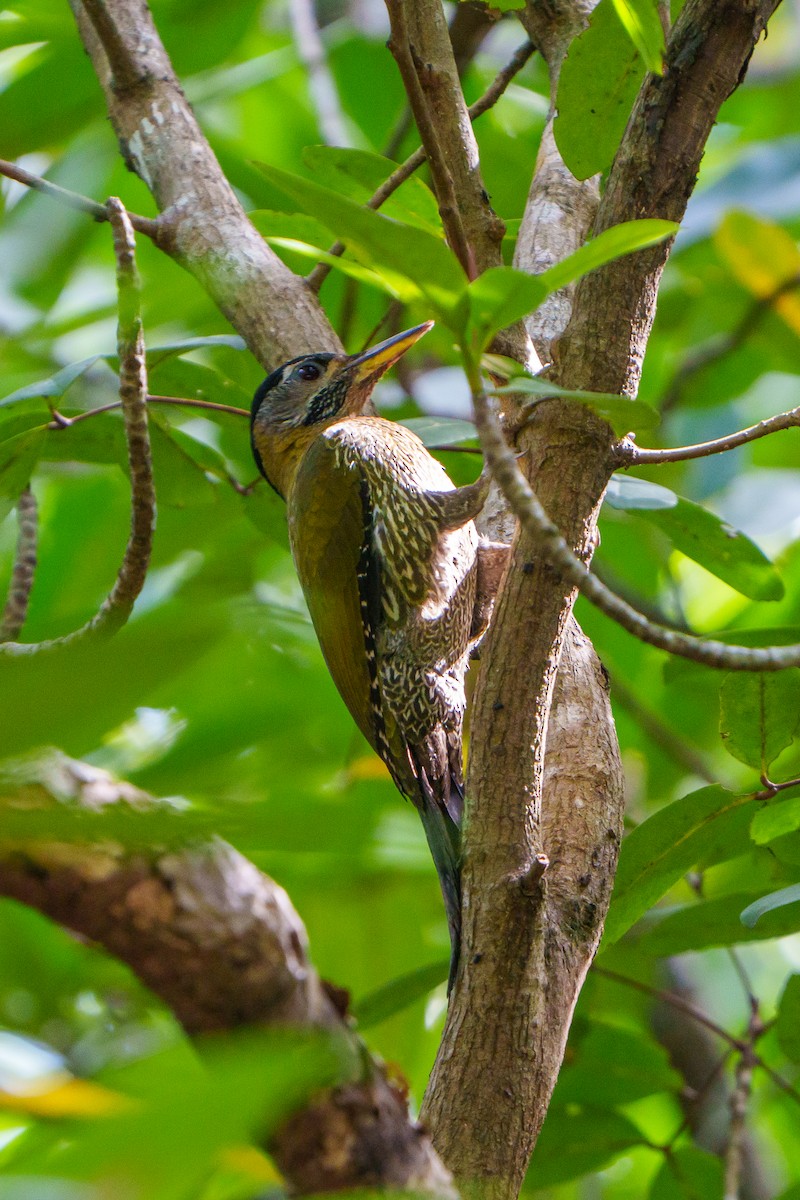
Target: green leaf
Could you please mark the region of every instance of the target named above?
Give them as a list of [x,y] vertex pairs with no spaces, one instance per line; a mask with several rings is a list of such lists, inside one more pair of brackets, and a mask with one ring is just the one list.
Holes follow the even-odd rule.
[[274,210],[260,209],[248,213],[250,221],[268,242],[273,239],[288,239],[326,250],[332,240],[330,230],[320,221],[304,213],[287,213]]
[[4,519],[15,505],[20,493],[28,484],[46,443],[47,432],[39,428],[8,439],[0,444],[0,520]]
[[270,182],[307,212],[322,222],[371,268],[398,277],[425,299],[435,314],[456,334],[462,334],[466,319],[466,302],[462,299],[467,281],[458,262],[443,240],[424,230],[404,224],[362,206],[332,190],[296,175],[259,163],[258,167]]
[[771,803],[761,809],[754,818],[751,827],[751,836],[756,844],[765,845],[777,839],[800,829],[800,794]]
[[398,422],[414,432],[428,448],[436,448],[470,442],[476,442],[477,432],[472,422],[454,418],[440,417],[407,418]]
[[800,1064],[800,974],[794,974],[789,977],[779,1002],[776,1025],[776,1031],[777,1039],[782,1050],[791,1061]]
[[547,296],[548,289],[541,276],[530,275],[511,267],[491,267],[468,285],[467,290],[470,330],[479,350],[484,349],[495,332],[519,320],[535,310]]
[[629,1029],[593,1021],[587,1034],[575,1043],[570,1038],[571,1053],[569,1063],[561,1072],[553,1098],[553,1105],[579,1104],[614,1107],[662,1092],[678,1092],[682,1084],[681,1076],[670,1066],[667,1052],[653,1040]]
[[800,926],[800,909],[792,906],[795,901],[800,903],[800,884],[793,889],[795,894],[781,903],[790,907],[781,907],[775,912],[761,907],[759,914],[765,914],[755,928],[755,920],[746,926],[743,920],[744,912],[755,910],[762,901],[753,902],[753,892],[744,892],[702,901],[672,910],[643,931],[636,941],[637,949],[645,953],[661,957],[717,947],[726,947],[753,941],[785,936],[795,932]]
[[663,54],[665,46],[664,33],[654,0],[613,0],[617,16],[649,71],[659,75],[663,73]]
[[[659,414],[643,401],[630,399],[616,394],[588,392],[561,388],[541,379],[525,375],[515,377],[510,383],[494,390],[496,394],[527,394],[537,397],[531,405],[556,397],[575,401],[584,405],[610,424],[615,433],[619,435],[653,428],[659,421]],[[624,477],[614,476],[619,479]]]
[[[765,917],[765,927],[770,919],[779,919],[782,926],[786,924],[786,932],[793,932],[800,924],[800,919],[793,910],[788,922],[782,919],[784,915],[777,911],[800,902],[800,884],[794,884],[762,897],[747,906],[741,911],[740,918],[744,925],[751,929]],[[761,936],[780,936],[780,934],[762,933]]]
[[658,219],[643,219],[621,223],[602,232],[578,250],[536,277],[546,284],[549,292],[554,292],[608,263],[633,252],[651,247],[675,235],[679,227],[677,223]]
[[615,884],[603,938],[604,948],[615,942],[694,865],[710,865],[736,856],[749,846],[748,826],[759,805],[749,796],[735,795],[718,786],[711,786],[685,796],[662,809],[633,830],[623,841]]
[[418,298],[419,292],[415,286],[401,286],[396,275],[388,275],[377,272],[345,255],[330,254],[327,250],[318,248],[315,243],[311,244],[296,239],[264,234],[264,239],[270,245],[290,251],[317,262],[322,262],[345,275],[376,287],[397,299],[412,303]]
[[724,678],[720,690],[720,733],[726,750],[735,758],[760,772],[765,772],[782,751],[794,741],[800,722],[800,670],[795,669],[776,673],[731,673]]
[[695,1146],[681,1146],[671,1151],[664,1161],[653,1181],[648,1200],[722,1200],[724,1189],[723,1166],[720,1157]]
[[101,359],[101,355],[94,355],[66,366],[52,376],[21,388],[0,399],[0,408],[28,399],[40,397],[61,397],[76,379],[86,372],[89,368]]
[[678,497],[672,490],[646,480],[620,474],[613,474],[609,482],[604,500],[614,509],[629,510],[673,508],[678,504]]
[[353,1006],[353,1013],[361,1030],[378,1024],[408,1007],[446,981],[448,973],[448,965],[445,961],[427,965],[391,981],[363,998]]
[[641,1145],[646,1139],[630,1120],[618,1112],[596,1108],[575,1113],[567,1109],[556,1109],[551,1107],[531,1161],[527,1186],[542,1189],[580,1177],[603,1167],[633,1146]]
[[744,534],[734,529],[714,514],[694,502],[679,497],[678,503],[670,508],[641,510],[637,515],[660,528],[671,540],[675,548],[745,596],[757,600],[780,600],[784,593],[783,583],[774,565],[759,548]]
[[601,0],[592,13],[588,28],[572,42],[560,75],[556,104],[558,113],[554,125],[556,143],[567,166],[578,179],[585,179],[610,167],[625,129],[645,71],[645,65],[619,19],[613,0]]
[[[317,178],[361,204],[365,203],[398,167],[397,163],[381,155],[363,150],[335,146],[317,145],[306,147],[303,152],[303,159]],[[411,175],[380,207],[385,215],[442,236],[442,224],[436,199],[432,191],[418,175]]]

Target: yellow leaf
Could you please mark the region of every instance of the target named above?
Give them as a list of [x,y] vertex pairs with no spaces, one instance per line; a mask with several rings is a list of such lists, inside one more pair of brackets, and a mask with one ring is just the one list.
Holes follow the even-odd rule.
[[243,1145],[227,1147],[220,1156],[222,1166],[244,1175],[260,1183],[283,1184],[283,1179],[268,1156],[254,1146]]
[[64,1072],[38,1079],[33,1083],[12,1091],[0,1090],[0,1108],[39,1117],[53,1118],[114,1116],[134,1108],[134,1102],[122,1095],[88,1081],[71,1077]]
[[800,251],[791,235],[779,226],[747,213],[734,211],[728,214],[719,226],[714,239],[717,250],[727,263],[735,277],[758,299],[767,300],[772,297],[771,305],[795,333],[800,334],[800,290],[792,288],[776,296],[781,286],[797,278],[800,287]]
[[348,765],[347,772],[347,782],[366,781],[377,779],[385,779],[388,775],[388,769],[380,758],[374,754],[359,756]]

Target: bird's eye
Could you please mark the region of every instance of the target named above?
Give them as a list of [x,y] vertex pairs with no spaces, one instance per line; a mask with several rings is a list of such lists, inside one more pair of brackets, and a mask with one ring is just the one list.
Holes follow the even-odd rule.
[[312,363],[306,363],[298,367],[297,374],[302,380],[311,381],[318,379],[321,374],[320,368]]

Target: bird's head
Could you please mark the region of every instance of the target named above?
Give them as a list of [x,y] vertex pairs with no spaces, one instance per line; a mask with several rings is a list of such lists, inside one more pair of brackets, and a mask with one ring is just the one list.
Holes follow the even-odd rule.
[[433,322],[426,322],[394,336],[359,354],[350,356],[325,352],[307,354],[286,362],[266,378],[256,391],[251,410],[251,442],[255,459],[261,473],[280,495],[286,496],[293,477],[308,446],[324,429],[344,418],[363,415],[369,408],[370,397],[378,380],[410,347],[432,327]]

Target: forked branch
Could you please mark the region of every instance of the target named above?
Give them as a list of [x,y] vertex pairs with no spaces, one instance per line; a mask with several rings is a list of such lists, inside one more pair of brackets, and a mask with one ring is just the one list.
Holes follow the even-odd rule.
[[775,671],[800,665],[800,644],[754,648],[691,636],[651,621],[604,585],[573,552],[559,530],[549,518],[534,491],[519,468],[516,455],[506,443],[493,402],[479,385],[472,390],[476,424],[485,456],[492,473],[516,516],[535,541],[540,552],[568,584],[576,588],[599,609],[640,640],[673,654],[717,669],[731,671]]

